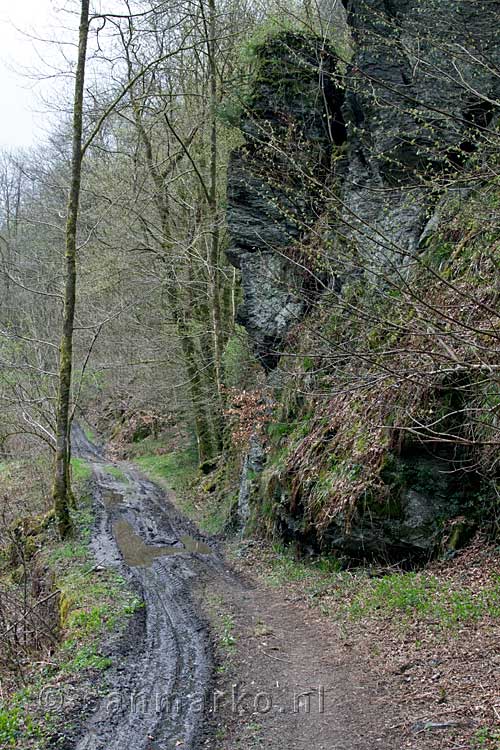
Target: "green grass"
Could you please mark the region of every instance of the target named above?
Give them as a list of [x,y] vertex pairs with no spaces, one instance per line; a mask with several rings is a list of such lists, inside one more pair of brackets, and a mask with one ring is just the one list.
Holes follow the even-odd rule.
[[163,482],[172,490],[181,491],[186,490],[197,474],[198,465],[196,448],[193,446],[164,454],[148,454],[137,457],[135,460],[144,472],[148,474],[152,479]]
[[31,694],[28,687],[16,693],[8,705],[0,705],[0,748],[4,749],[11,748],[24,748],[27,740],[39,740],[37,746],[43,747],[44,732],[52,725],[48,716],[45,727],[40,726],[25,709],[25,698]]
[[[227,611],[226,604],[223,597],[217,594],[209,594],[206,599],[206,603],[210,611],[212,623],[216,636],[218,645],[223,652],[226,658],[233,654],[235,650],[237,641],[236,634],[236,625],[233,615]],[[219,671],[221,673],[227,670],[228,664],[224,663]]]
[[471,750],[500,750],[500,730],[496,730],[487,727],[483,727],[476,732],[472,738],[472,743]]
[[90,505],[90,498],[85,498],[81,508],[73,514],[78,536],[74,539],[57,545],[50,553],[48,557],[55,572],[58,586],[61,591],[60,604],[60,614],[63,631],[60,669],[67,674],[90,668],[102,670],[110,666],[111,662],[99,653],[99,645],[105,633],[124,627],[129,616],[143,605],[141,600],[130,590],[126,581],[113,570],[96,570],[95,561],[88,545],[93,518]]
[[164,451],[166,447],[165,439],[159,438],[154,438],[153,436],[149,436],[137,442],[128,443],[126,449],[127,458],[133,460],[141,456],[147,456],[154,455],[159,451]]
[[15,747],[17,743],[17,738],[20,732],[21,718],[21,712],[19,708],[15,707],[14,708],[4,709],[0,709],[0,747]]
[[430,616],[443,628],[452,628],[459,625],[478,621],[486,616],[500,617],[500,576],[496,577],[491,584],[478,591],[464,587],[458,590],[453,588],[446,582],[441,581],[434,576],[424,572],[414,573],[391,574],[379,579],[369,579],[355,596],[349,606],[349,614],[352,619],[358,619],[372,615],[400,615],[403,621],[417,617],[424,618]]
[[296,561],[291,557],[287,555],[283,555],[278,557],[272,567],[272,571],[269,577],[269,581],[272,585],[279,586],[291,582],[309,580],[314,577],[315,571],[304,564]]
[[86,437],[90,442],[95,443],[97,438],[96,439],[96,434],[94,429],[88,423],[84,423],[86,424],[83,424],[83,430]]
[[236,642],[234,618],[230,614],[226,613],[220,617],[219,636],[219,641],[221,646],[228,652],[232,653],[235,649]]
[[90,465],[85,461],[85,459],[73,457],[71,460],[71,464],[72,478],[75,483],[82,483],[88,481],[92,476],[92,469]]
[[286,548],[279,544],[275,544],[273,548],[275,553],[271,565],[271,571],[268,577],[269,583],[274,586],[281,586],[288,582],[307,581],[312,586],[311,593],[313,593],[316,584],[320,583],[324,578],[333,574],[337,574],[341,567],[340,563],[334,556],[328,556],[313,558],[310,560],[298,560],[294,557],[293,552],[290,548]]
[[[357,621],[367,618],[378,618],[391,617],[404,625],[416,620],[432,620],[439,628],[451,632],[460,626],[477,622],[486,617],[500,618],[500,576],[496,575],[481,588],[462,586],[458,588],[425,571],[396,573],[376,578],[370,576],[367,570],[343,571],[340,563],[335,557],[321,557],[302,560],[295,559],[291,550],[280,545],[274,545],[274,554],[264,578],[271,586],[285,586],[289,583],[299,584],[306,596],[323,608],[326,614],[332,614],[341,619]],[[323,596],[329,597],[326,608]]]
[[69,674],[83,671],[89,669],[104,671],[110,667],[113,663],[111,658],[102,655],[98,650],[94,643],[89,645],[84,645],[74,650],[71,657],[61,665],[61,671]]
[[48,553],[49,562],[53,565],[66,561],[75,562],[78,560],[87,560],[88,556],[88,551],[86,545],[81,541],[75,540],[71,540],[64,544],[58,545]]
[[89,545],[94,520],[91,497],[84,493],[88,473],[86,463],[78,461],[80,470],[75,486],[78,496],[78,509],[71,512],[76,535],[65,542],[56,541],[53,530],[43,530],[41,561],[54,575],[54,588],[59,590],[60,643],[48,663],[25,674],[26,685],[16,693],[4,695],[0,692],[0,748],[23,750],[28,746],[40,750],[46,747],[53,733],[60,730],[61,717],[56,711],[40,711],[39,697],[47,685],[71,683],[78,684],[79,674],[90,674],[96,681],[96,689],[101,689],[100,675],[112,665],[112,658],[103,650],[106,634],[124,630],[129,619],[144,603],[130,588],[127,581],[113,570],[101,569],[96,563]]
[[121,468],[117,466],[112,464],[105,465],[105,471],[119,481],[124,482],[129,482],[125,473]]
[[[229,493],[224,502],[215,501],[204,505],[201,511],[198,509],[190,515],[197,522],[200,529],[206,533],[214,535],[222,533],[227,525],[231,508],[233,504]],[[183,509],[187,514],[188,512],[183,504]]]

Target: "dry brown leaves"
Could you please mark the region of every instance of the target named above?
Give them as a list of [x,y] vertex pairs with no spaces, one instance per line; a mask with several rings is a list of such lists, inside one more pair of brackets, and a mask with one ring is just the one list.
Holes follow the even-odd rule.
[[227,388],[224,393],[227,405],[224,414],[229,421],[233,445],[241,449],[248,446],[252,434],[261,434],[270,420],[272,407],[272,402],[262,389],[257,389],[249,391],[232,388]]

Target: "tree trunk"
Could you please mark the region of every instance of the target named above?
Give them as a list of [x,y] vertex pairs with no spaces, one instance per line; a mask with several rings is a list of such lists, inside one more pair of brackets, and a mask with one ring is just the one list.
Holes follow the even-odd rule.
[[218,145],[217,140],[217,72],[216,49],[216,13],[215,0],[209,0],[209,32],[208,47],[210,90],[210,171],[210,215],[212,227],[211,232],[210,266],[211,280],[212,314],[214,345],[214,363],[217,389],[220,403],[222,409],[222,387],[223,383],[222,362],[224,341],[223,340],[220,285],[220,244],[219,211],[217,190]]
[[200,464],[214,456],[217,451],[217,440],[214,441],[213,430],[206,409],[206,400],[200,374],[201,369],[197,361],[195,347],[192,338],[182,325],[178,325],[177,329],[180,336],[184,359],[189,380],[190,398],[192,403],[198,452],[198,459]]
[[71,457],[70,427],[70,411],[72,376],[73,340],[77,275],[76,263],[77,245],[77,231],[83,154],[82,149],[84,82],[89,26],[89,0],[81,0],[78,54],[75,83],[73,110],[71,179],[67,213],[66,232],[65,277],[63,320],[60,348],[59,381],[56,415],[56,450],[53,487],[53,497],[59,532],[62,538],[66,537],[71,531],[70,507],[72,500],[69,465]]
[[216,0],[208,0],[209,12],[209,37],[207,41],[209,62],[210,96],[209,112],[210,116],[210,193],[211,243],[209,265],[211,277],[211,292],[213,335],[214,345],[214,364],[216,384],[216,407],[214,411],[214,420],[215,434],[218,450],[223,449],[224,431],[224,401],[223,386],[224,382],[223,363],[224,340],[221,297],[220,247],[219,207],[217,185],[218,155],[217,126],[217,54]]

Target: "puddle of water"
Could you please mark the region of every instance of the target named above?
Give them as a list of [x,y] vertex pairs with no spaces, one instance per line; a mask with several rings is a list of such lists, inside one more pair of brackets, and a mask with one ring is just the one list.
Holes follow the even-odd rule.
[[177,548],[176,552],[181,552],[185,551],[193,553],[208,554],[212,554],[212,549],[208,545],[193,538],[189,536],[182,536],[180,540],[184,546],[184,550],[181,548]]
[[131,524],[127,521],[123,519],[116,521],[113,525],[113,531],[119,548],[126,563],[131,566],[136,567],[147,567],[151,566],[154,560],[160,557],[178,554],[186,554],[186,552],[194,552],[204,554],[211,554],[212,550],[205,544],[189,536],[185,536],[181,537],[182,547],[172,546],[160,546],[156,547],[145,544],[141,538],[134,530]]
[[118,506],[123,500],[123,495],[113,490],[106,490],[102,493],[102,497],[105,507],[112,508]]

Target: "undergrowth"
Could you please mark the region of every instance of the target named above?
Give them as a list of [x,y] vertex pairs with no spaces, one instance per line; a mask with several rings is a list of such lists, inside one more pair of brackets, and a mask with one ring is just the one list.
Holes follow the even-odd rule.
[[428,570],[380,574],[367,568],[343,570],[341,562],[334,557],[322,557],[297,560],[289,549],[275,545],[265,576],[267,582],[273,586],[299,585],[307,599],[322,609],[324,613],[341,620],[361,621],[367,619],[395,618],[403,628],[416,620],[431,620],[439,629],[451,632],[459,626],[477,622],[486,617],[500,619],[500,567],[495,571],[479,587],[474,579],[467,585],[462,582],[458,585],[445,579]]
[[197,524],[201,531],[211,534],[221,533],[227,525],[234,499],[230,492],[218,491],[218,485],[224,482],[217,470],[206,476],[202,475],[199,470],[196,446],[193,444],[174,450],[167,451],[160,441],[145,440],[135,446],[134,460],[146,475],[167,489],[175,492],[177,505],[187,516]]
[[[48,658],[33,648],[32,662],[23,664],[22,681],[15,680],[15,675],[0,675],[0,749],[41,750],[50,745],[52,737],[58,733],[64,720],[63,712],[65,684],[69,683],[76,692],[80,681],[91,681],[92,689],[97,689],[106,671],[112,664],[112,657],[105,650],[106,639],[125,627],[129,618],[143,603],[116,571],[104,569],[95,560],[89,545],[94,520],[91,497],[88,491],[88,480],[92,473],[89,465],[82,459],[73,459],[72,468],[77,507],[71,512],[75,531],[72,539],[62,542],[58,539],[53,521],[42,525],[34,534],[36,552],[34,574],[36,570],[44,571],[44,581],[48,581],[51,591],[50,599],[56,610],[55,636],[58,640]],[[28,502],[20,507],[20,512],[27,513],[31,507],[37,511],[45,504],[39,500],[31,506]],[[44,695],[56,696],[55,703],[46,706]],[[8,467],[15,477],[22,469]],[[26,522],[30,529],[36,528],[32,522]],[[83,691],[89,693],[88,683]]]
[[356,592],[348,606],[349,616],[354,619],[380,615],[384,616],[399,615],[402,623],[416,617],[430,618],[444,628],[452,628],[462,624],[476,622],[487,616],[494,618],[500,617],[500,575],[495,576],[493,581],[483,589],[478,591],[468,587],[455,588],[431,574],[423,572],[414,573],[409,572],[388,575],[378,579],[370,579]]
[[124,483],[128,482],[125,472],[118,466],[111,464],[107,464],[105,467],[105,471],[119,481]]
[[[294,539],[327,550],[329,535],[341,540],[344,552],[353,545],[349,536],[356,523],[360,537],[373,519],[381,526],[391,523],[389,535],[397,536],[408,505],[408,494],[419,489],[406,468],[427,466],[431,483],[421,495],[437,509],[430,528],[425,530],[431,555],[447,542],[448,529],[443,521],[463,517],[469,522],[487,528],[491,535],[498,534],[500,513],[497,480],[498,428],[498,359],[500,332],[498,313],[498,223],[493,222],[498,208],[498,181],[455,204],[451,199],[444,207],[440,225],[428,239],[412,269],[411,284],[405,286],[398,277],[384,276],[384,284],[372,283],[370,277],[347,280],[341,293],[325,292],[311,314],[288,333],[287,348],[294,356],[281,358],[282,383],[267,442],[268,457],[255,506],[256,522],[270,538]],[[376,539],[367,553],[381,554]]]
[[[187,490],[191,482],[195,479],[197,472],[197,455],[195,446],[191,446],[164,453],[158,445],[157,451],[134,456],[135,462],[154,480],[162,482],[170,489],[177,492],[183,492]],[[151,443],[147,443],[142,450],[151,450]]]
[[99,650],[102,639],[105,634],[124,627],[128,618],[141,604],[141,600],[130,589],[125,579],[115,571],[101,568],[96,562],[89,547],[93,515],[90,496],[83,496],[78,509],[72,514],[77,531],[75,539],[56,545],[46,557],[56,576],[56,584],[60,591],[60,613],[63,636],[57,669],[70,674],[89,668],[103,670],[111,665],[111,660],[103,655]]
[[496,730],[488,727],[483,727],[474,734],[472,738],[472,750],[500,750],[500,730]]
[[236,646],[235,623],[233,615],[227,611],[227,606],[222,596],[211,594],[206,597],[205,601],[211,616],[212,624],[215,634],[218,646],[226,659],[234,653]]
[[92,471],[90,466],[84,459],[76,457],[71,457],[71,466],[72,478],[75,483],[80,484],[90,479],[92,475]]

